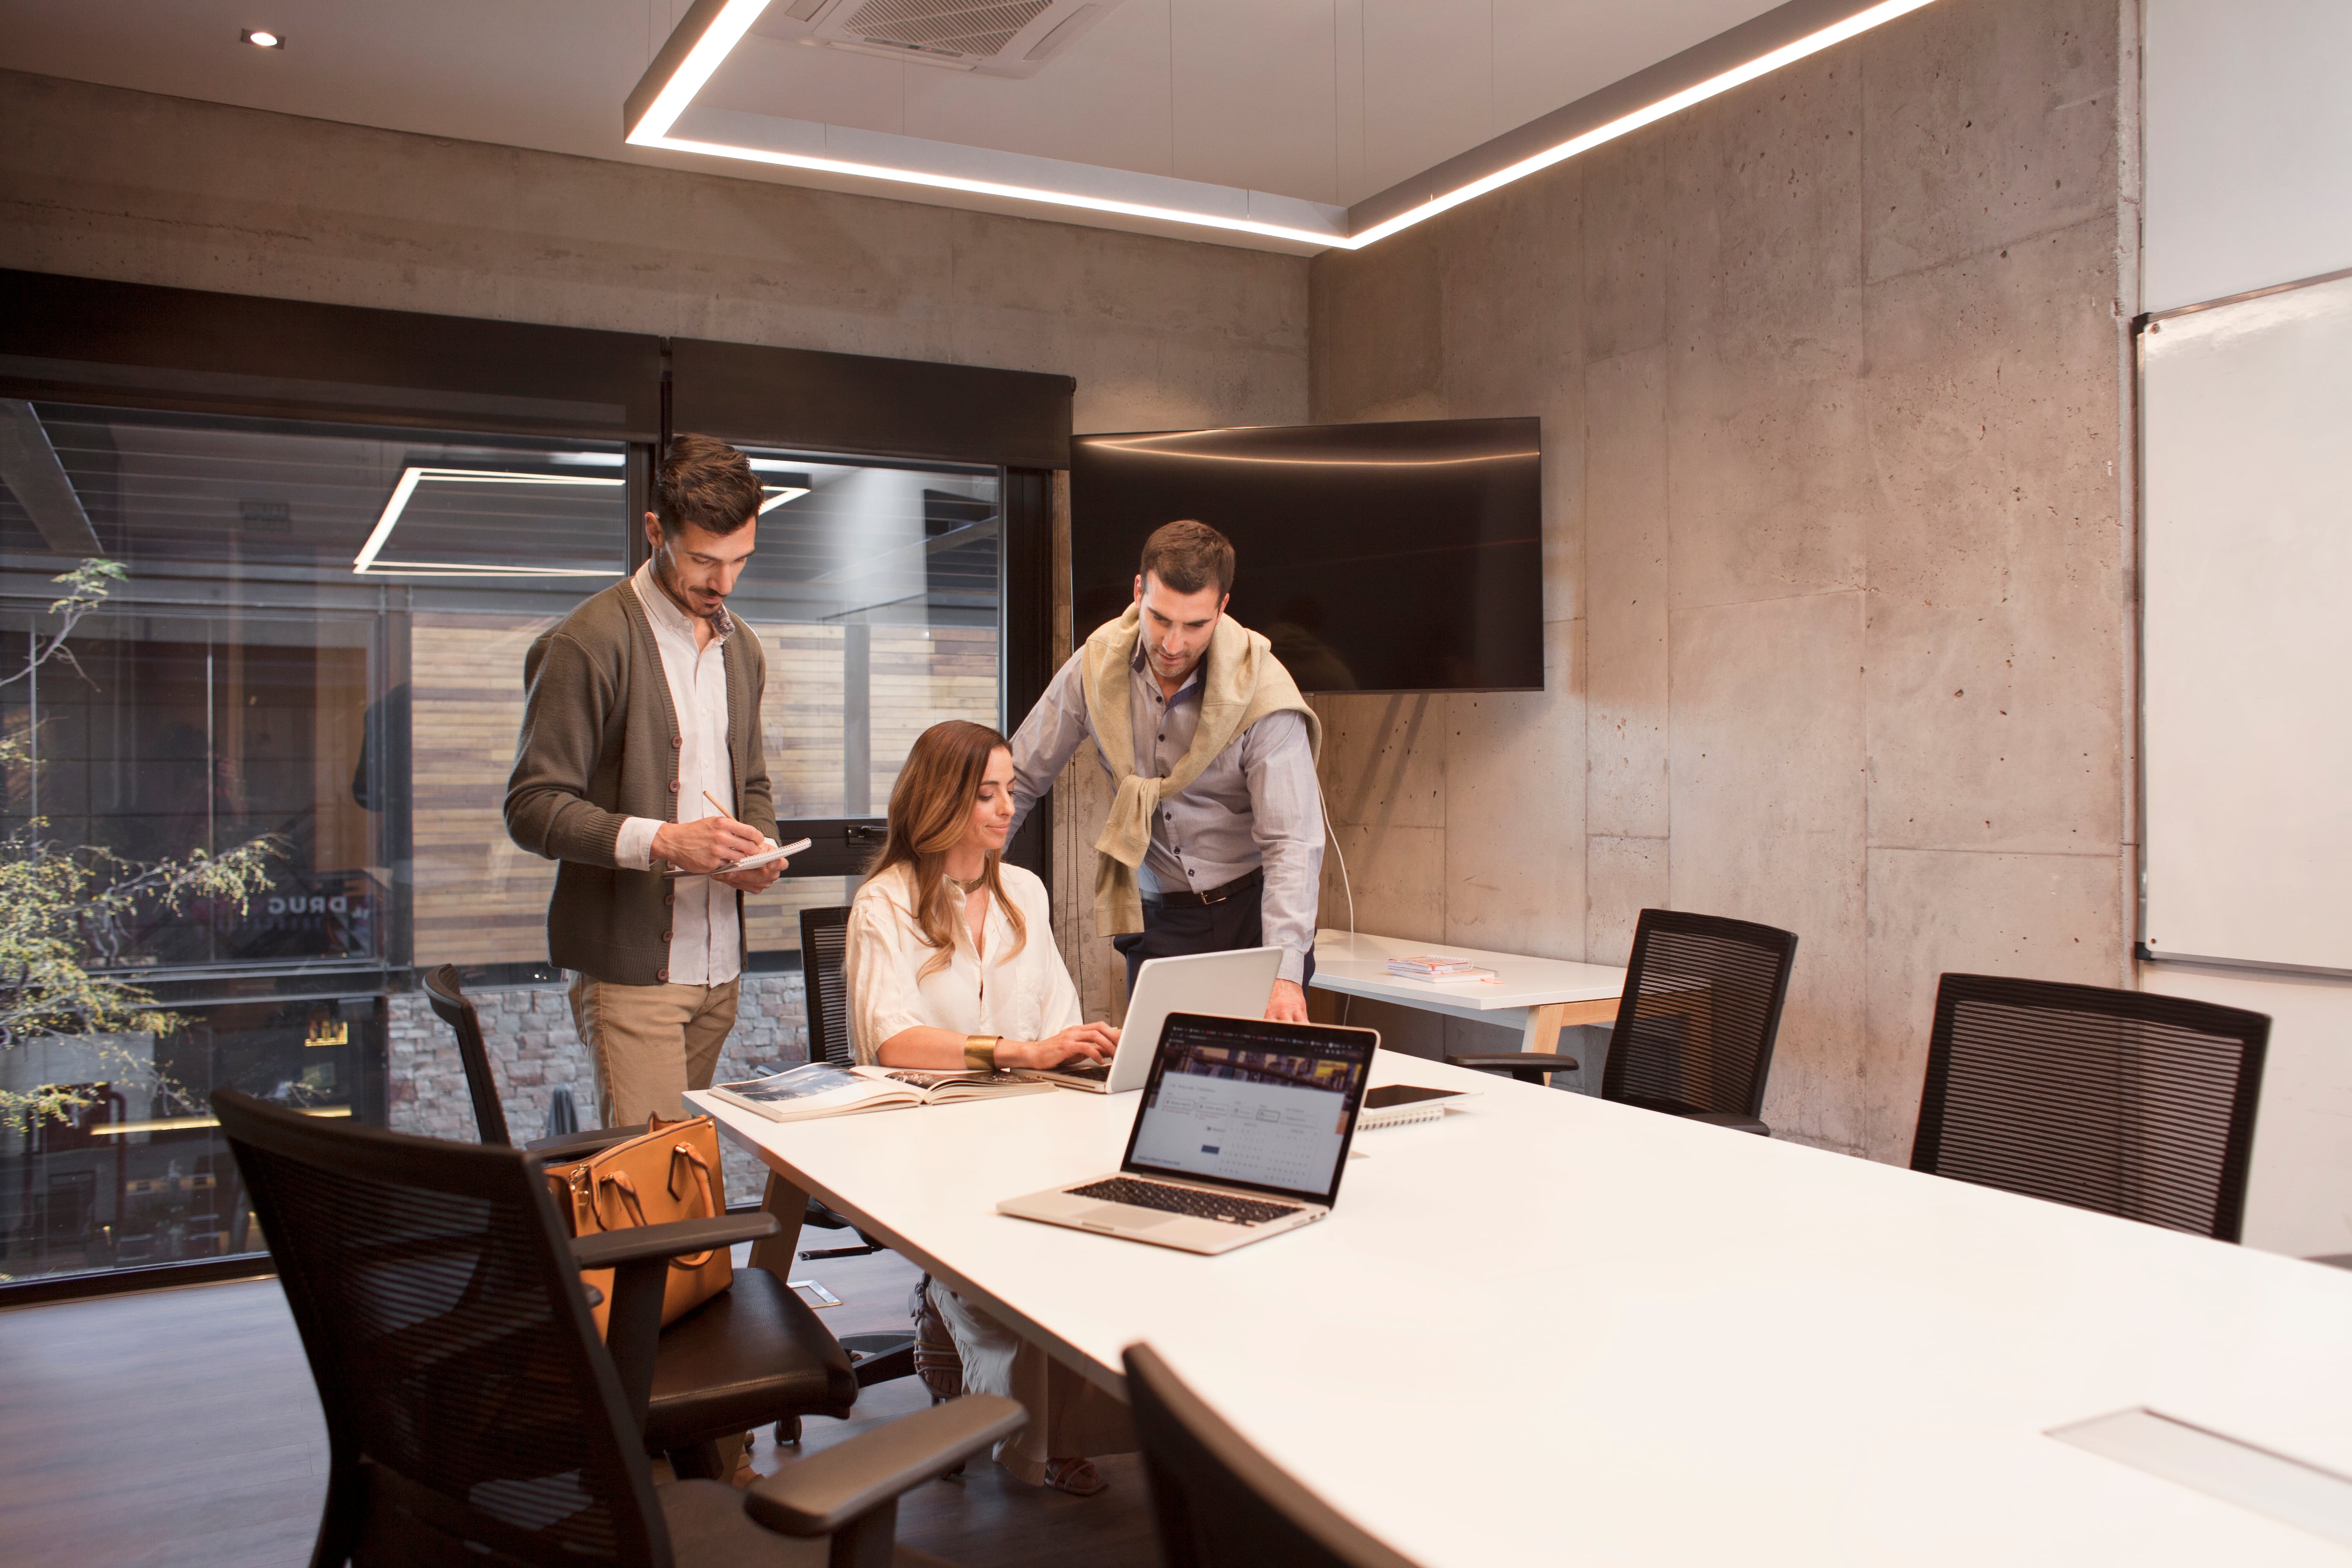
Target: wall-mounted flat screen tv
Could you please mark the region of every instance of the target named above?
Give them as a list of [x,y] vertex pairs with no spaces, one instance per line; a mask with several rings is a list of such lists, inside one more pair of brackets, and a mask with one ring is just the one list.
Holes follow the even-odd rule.
[[1143,541],[1159,525],[1183,518],[1210,522],[1234,542],[1238,569],[1228,613],[1268,637],[1303,690],[1372,692],[1539,689],[1543,687],[1540,421],[1522,417],[1087,436],[1075,439],[1070,492],[1073,630],[1078,640],[1129,605]]

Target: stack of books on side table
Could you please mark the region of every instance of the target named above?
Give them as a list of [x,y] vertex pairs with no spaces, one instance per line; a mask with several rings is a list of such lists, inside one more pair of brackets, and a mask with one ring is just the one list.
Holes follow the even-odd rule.
[[1472,964],[1466,960],[1441,955],[1422,954],[1392,958],[1387,961],[1386,968],[1392,975],[1432,983],[1500,983],[1495,971]]

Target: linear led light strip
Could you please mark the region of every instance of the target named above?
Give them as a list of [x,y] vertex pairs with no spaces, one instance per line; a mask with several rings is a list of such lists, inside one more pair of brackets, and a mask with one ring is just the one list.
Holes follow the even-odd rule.
[[1878,5],[1538,153],[1465,184],[1341,241],[1348,248],[1360,248],[1497,188],[1515,182],[1920,8],[1932,0],[1885,0]]
[[[1339,236],[1256,221],[930,172],[670,136],[676,122],[766,8],[770,0],[697,0],[633,95],[625,141],[634,145],[698,153],[1215,228],[1357,250],[1446,211],[1925,6],[1933,0],[1888,0],[1444,194],[1354,235]],[[667,68],[666,79],[640,113],[634,111],[638,95]]]
[[637,91],[668,68],[667,78],[625,129],[628,144],[723,157],[1130,216],[1200,225],[1324,245],[1350,243],[1332,236],[1243,219],[1214,217],[1177,209],[929,172],[671,136],[675,123],[767,7],[770,0],[698,0],[656,58]]
[[1489,453],[1449,458],[1422,459],[1392,459],[1292,458],[1191,451],[1152,444],[1256,427],[1238,426],[1217,431],[1176,433],[1171,435],[1118,438],[1082,437],[1083,444],[1141,455],[1193,459],[1289,466],[1381,467],[1423,467],[1453,466],[1540,457],[1540,451]]
[[[437,576],[610,576],[621,574],[612,570],[422,562],[379,562],[380,555],[419,484],[435,480],[535,485],[618,487],[625,482],[618,478],[531,474],[485,470],[411,467],[404,468],[383,511],[353,563],[354,574],[396,574]],[[758,510],[760,515],[810,492],[803,486],[762,486],[766,498]]]
[[352,563],[354,574],[390,573],[440,576],[575,576],[607,577],[621,574],[612,570],[491,565],[478,563],[422,562],[387,562],[378,565],[378,558],[419,484],[433,481],[572,487],[618,488],[625,482],[620,478],[541,474],[408,466],[404,469],[374,528]]

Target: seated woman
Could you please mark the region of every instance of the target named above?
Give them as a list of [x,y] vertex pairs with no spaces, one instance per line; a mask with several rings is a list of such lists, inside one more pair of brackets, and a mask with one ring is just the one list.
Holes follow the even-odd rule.
[[[946,1070],[990,1067],[1051,1067],[1076,1058],[1104,1060],[1117,1048],[1117,1028],[1084,1023],[1076,988],[1053,940],[1047,895],[1036,876],[999,858],[1014,813],[1009,742],[991,727],[960,721],[936,724],[918,738],[890,795],[886,844],[854,901],[844,963],[854,1045],[860,1063]],[[966,1390],[1014,1397],[1027,1408],[1031,1425],[994,1450],[997,1460],[1024,1481],[1089,1497],[1108,1485],[1085,1455],[1133,1449],[1125,1407],[934,1279],[928,1284],[929,1300],[955,1341]]]

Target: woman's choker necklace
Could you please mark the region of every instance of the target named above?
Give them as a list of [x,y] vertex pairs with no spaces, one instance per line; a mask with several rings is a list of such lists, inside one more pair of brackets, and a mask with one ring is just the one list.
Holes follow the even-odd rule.
[[986,885],[987,876],[984,868],[981,876],[968,881],[958,879],[942,871],[943,878],[963,896],[968,898]]

